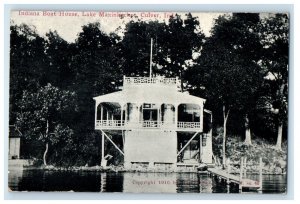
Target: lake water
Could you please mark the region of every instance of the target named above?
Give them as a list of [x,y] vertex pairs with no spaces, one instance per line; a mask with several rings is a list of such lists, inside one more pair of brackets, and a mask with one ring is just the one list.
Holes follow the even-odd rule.
[[[126,192],[141,193],[139,192],[154,193],[160,192],[169,193],[227,193],[229,189],[229,193],[239,193],[238,186],[233,184],[232,184],[228,190],[225,182],[214,177],[210,177],[206,174],[188,173],[118,173],[88,172],[79,172],[31,170],[11,170],[8,177],[10,189],[14,191],[64,191],[87,192]],[[286,193],[286,175],[263,175],[263,188],[262,193]],[[258,179],[258,175],[251,175],[252,179]]]

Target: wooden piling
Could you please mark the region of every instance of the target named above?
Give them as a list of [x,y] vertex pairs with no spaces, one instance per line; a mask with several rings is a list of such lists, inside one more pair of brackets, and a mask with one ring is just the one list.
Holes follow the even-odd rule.
[[[230,180],[228,176],[227,178],[227,183],[226,181],[227,189],[227,193],[230,193]],[[228,157],[227,162],[227,173],[230,174],[230,160]]]
[[261,191],[262,191],[262,184],[263,180],[262,177],[262,170],[263,166],[262,162],[262,158],[260,156],[259,170],[260,174],[259,179],[259,184],[260,186],[258,190]]
[[245,159],[244,164],[244,178],[246,178],[247,166],[247,157],[243,158]]
[[243,171],[243,157],[241,158],[240,171],[240,179],[239,188],[239,192],[242,192],[242,185]]

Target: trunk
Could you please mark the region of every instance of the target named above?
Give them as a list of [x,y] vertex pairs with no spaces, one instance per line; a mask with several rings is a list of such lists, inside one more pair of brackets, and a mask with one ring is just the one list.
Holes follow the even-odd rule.
[[278,133],[277,138],[276,149],[281,150],[282,141],[282,137],[283,125],[281,121],[280,121],[278,125]]
[[223,142],[222,146],[223,156],[222,164],[224,169],[226,166],[226,142],[227,126],[227,121],[229,113],[229,110],[228,110],[226,115],[226,112],[225,105],[223,105],[223,116],[224,120],[223,127]]
[[46,158],[48,150],[48,143],[46,143],[46,147],[45,151],[43,155],[43,161],[45,166],[47,166]]
[[223,168],[225,168],[226,154],[225,153],[226,149],[225,145],[226,147],[226,124],[224,120],[223,128],[224,132],[223,133],[223,142],[222,146],[223,158],[222,162],[223,166]]
[[247,113],[245,116],[245,139],[244,144],[247,145],[252,145],[251,136],[251,134],[248,115]]
[[182,72],[180,72],[180,79],[181,85],[180,83],[181,88],[180,86],[181,89],[181,92],[183,92],[183,83],[182,76]]
[[[282,142],[282,137],[283,125],[283,121],[280,117],[281,114],[283,114],[283,108],[288,108],[286,107],[281,107],[280,109],[279,107],[278,117],[279,121],[278,126],[277,141],[276,145],[276,149],[281,150]],[[280,88],[280,96],[282,97],[284,95],[284,91],[285,85],[284,80]]]
[[[46,142],[46,146],[43,156],[43,160],[45,167],[47,165],[46,158],[48,150],[48,142]],[[45,136],[46,134],[46,141],[48,139],[49,125],[48,119],[46,122],[46,131]]]

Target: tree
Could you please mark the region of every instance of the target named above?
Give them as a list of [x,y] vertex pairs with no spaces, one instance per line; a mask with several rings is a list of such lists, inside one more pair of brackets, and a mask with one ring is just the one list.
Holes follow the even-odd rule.
[[180,15],[171,16],[168,23],[161,23],[157,21],[152,21],[148,22],[142,21],[130,21],[126,26],[122,43],[124,62],[123,69],[125,74],[131,76],[149,76],[150,54],[150,43],[152,37],[153,39],[153,69],[155,74],[162,75],[168,77],[178,77],[182,80],[181,89],[183,90],[183,86],[185,79],[185,71],[190,67],[194,60],[193,55],[201,50],[204,40],[204,35],[200,28],[200,24],[197,17],[193,17],[189,12],[184,20]]
[[183,20],[180,15],[171,16],[167,27],[163,53],[164,57],[159,63],[163,65],[163,69],[162,70],[165,76],[172,77],[179,77],[181,80],[181,90],[183,91],[184,88],[183,85],[186,80],[185,72],[193,63],[194,57],[192,56],[196,53],[199,53],[203,45],[205,36],[201,30],[199,21],[198,21],[197,17],[193,17],[190,13],[186,14],[186,19]]
[[[126,26],[123,39],[120,43],[122,48],[122,55],[124,62],[122,67],[123,71],[126,76],[149,76],[150,68],[150,43],[152,38],[154,42],[153,45],[153,64],[158,65],[162,58],[164,58],[162,51],[164,50],[163,46],[166,40],[167,40],[165,35],[166,33],[167,26],[165,23],[161,23],[157,21],[152,21],[148,22],[142,21],[134,21],[132,20],[126,24]],[[157,66],[153,66],[154,72],[156,73],[160,72]]]
[[39,89],[36,93],[31,93],[24,90],[22,98],[19,102],[20,110],[17,115],[17,125],[27,138],[41,141],[45,146],[43,157],[44,165],[47,165],[47,154],[49,149],[49,145],[53,146],[59,143],[59,142],[69,140],[73,134],[73,130],[69,128],[65,121],[66,120],[65,115],[69,112],[73,113],[76,111],[75,94],[74,92],[66,91],[61,90],[55,87],[49,84]]
[[257,53],[261,48],[258,36],[254,29],[259,19],[258,14],[234,14],[231,16],[222,16],[217,19],[211,32],[211,36],[207,38],[196,65],[189,71],[189,76],[194,76],[188,80],[194,93],[198,91],[198,94],[204,94],[215,111],[223,114],[223,119],[223,166],[226,166],[226,150],[227,124],[230,113],[234,112],[244,116],[245,124],[245,144],[251,144],[250,123],[249,121],[252,113],[252,108],[256,102],[257,95],[257,91],[261,84],[263,79],[260,71],[260,67],[257,63],[259,59],[259,53]]
[[71,89],[77,93],[78,113],[76,116],[77,125],[76,130],[82,134],[87,134],[91,131],[94,131],[94,104],[93,97],[115,91],[118,87],[122,78],[122,72],[120,68],[119,58],[116,54],[119,48],[117,45],[119,38],[113,35],[109,36],[102,31],[99,23],[92,23],[82,27],[82,32],[79,33],[75,43],[70,46],[71,52],[74,53],[70,65],[76,74],[72,83]]
[[45,71],[48,65],[46,58],[45,52],[45,40],[36,33],[35,27],[23,24],[19,25],[14,25],[12,21],[12,25],[10,27],[10,92],[9,90],[10,98],[10,122],[11,124],[15,123],[16,117],[16,113],[19,112],[19,106],[15,103],[22,98],[23,90],[36,91],[40,87],[47,84],[42,80],[46,78]]
[[47,61],[48,65],[46,70],[45,71],[47,77],[46,79],[47,83],[51,83],[52,85],[57,87],[60,88],[65,88],[70,86],[75,75],[74,70],[71,69],[71,61],[73,53],[71,51],[69,43],[60,37],[58,33],[55,31],[50,31],[46,33],[45,44],[45,53],[47,57]]
[[276,148],[281,150],[282,139],[283,125],[287,122],[288,100],[288,66],[289,44],[289,18],[287,14],[276,14],[266,18],[262,20],[260,27],[261,40],[263,48],[263,52],[262,56],[261,65],[263,67],[265,75],[265,85],[269,87],[267,97],[262,97],[264,100],[265,107],[277,117],[278,126]]

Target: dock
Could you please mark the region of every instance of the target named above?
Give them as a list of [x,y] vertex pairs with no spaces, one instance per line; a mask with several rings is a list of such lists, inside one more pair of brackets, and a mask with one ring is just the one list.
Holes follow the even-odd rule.
[[213,176],[216,176],[226,181],[228,187],[231,184],[229,183],[234,183],[238,185],[239,185],[239,191],[242,192],[242,190],[246,188],[255,190],[260,191],[261,189],[261,185],[260,181],[244,178],[239,178],[241,177],[233,174],[228,173],[226,170],[225,170],[214,168],[208,168],[207,172]]
[[240,177],[232,174],[227,173],[226,170],[219,169],[215,168],[208,168],[208,170],[207,170],[211,175],[215,175],[223,179],[224,179],[228,180],[233,183],[240,184]]
[[214,176],[216,176],[226,181],[228,187],[229,186],[231,182],[232,183],[238,184],[240,192],[242,192],[243,188],[245,189],[246,188],[255,190],[260,191],[262,190],[262,160],[260,157],[260,176],[259,181],[250,179],[249,178],[245,178],[246,172],[245,166],[246,161],[245,163],[242,158],[241,162],[241,166],[240,175],[237,175],[231,174],[229,169],[213,168],[208,168],[207,171],[210,174]]

